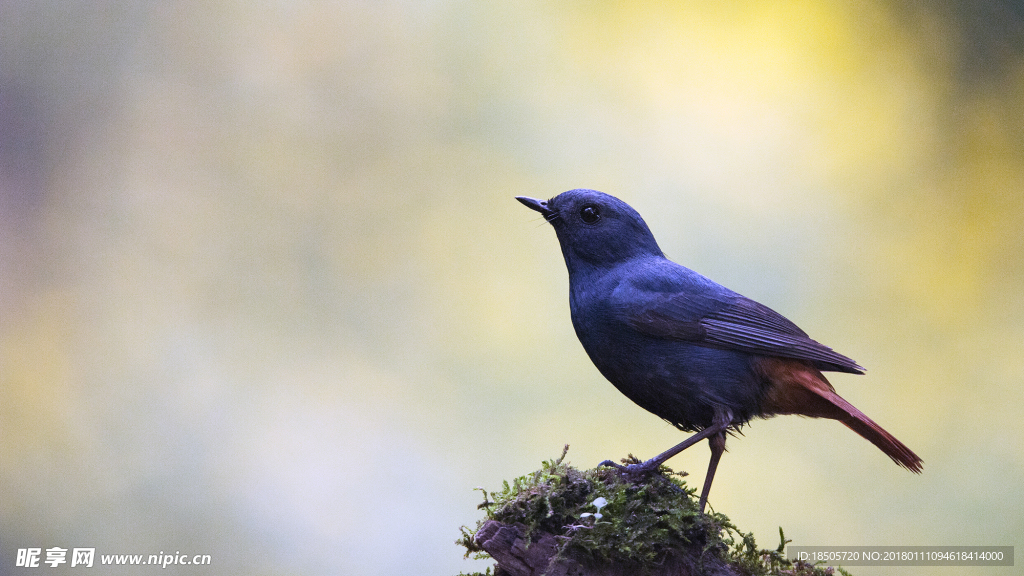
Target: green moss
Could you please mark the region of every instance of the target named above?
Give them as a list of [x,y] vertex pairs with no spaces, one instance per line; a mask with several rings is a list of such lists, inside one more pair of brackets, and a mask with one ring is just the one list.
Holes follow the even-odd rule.
[[833,574],[830,568],[820,568],[787,560],[784,551],[787,542],[780,527],[780,545],[774,550],[759,549],[752,534],[742,532],[723,514],[712,512],[702,516],[698,511],[695,491],[682,480],[682,476],[663,466],[660,472],[638,483],[627,481],[616,469],[605,467],[581,471],[565,463],[567,445],[560,458],[543,462],[541,469],[503,484],[501,491],[484,492],[484,501],[479,507],[486,512],[474,530],[462,526],[462,537],[456,542],[477,558],[489,557],[473,540],[475,533],[489,520],[521,527],[528,538],[541,533],[555,534],[561,543],[558,553],[585,563],[620,563],[638,566],[639,572],[660,562],[672,551],[697,549],[703,555],[715,555],[749,575],[784,575],[804,576]]

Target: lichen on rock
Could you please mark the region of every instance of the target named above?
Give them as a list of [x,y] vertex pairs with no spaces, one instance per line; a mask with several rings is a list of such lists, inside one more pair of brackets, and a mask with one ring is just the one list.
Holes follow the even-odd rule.
[[758,550],[752,534],[743,534],[721,513],[699,514],[694,489],[688,487],[680,475],[663,466],[658,472],[642,479],[627,478],[615,468],[605,467],[581,471],[565,462],[568,445],[559,458],[543,462],[541,469],[503,484],[502,491],[484,492],[484,501],[479,507],[486,512],[474,530],[464,527],[458,543],[466,548],[466,555],[497,560],[494,576],[613,576],[629,574],[648,575],[764,575],[825,576],[833,570],[787,560],[784,554],[786,541],[780,528],[781,545],[775,550]]

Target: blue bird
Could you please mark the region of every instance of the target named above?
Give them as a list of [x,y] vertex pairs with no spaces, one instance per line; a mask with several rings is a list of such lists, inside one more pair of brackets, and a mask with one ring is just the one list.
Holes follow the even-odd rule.
[[541,214],[554,228],[568,269],[571,318],[577,337],[600,373],[633,402],[684,431],[695,433],[682,443],[643,463],[624,466],[609,461],[601,462],[633,475],[650,474],[671,457],[707,438],[712,454],[698,505],[703,514],[715,472],[726,443],[726,434],[754,419],[789,414],[838,420],[875,445],[899,465],[919,474],[923,462],[915,453],[840,396],[822,374],[823,370],[862,374],[865,370],[852,360],[815,341],[782,315],[666,258],[644,220],[633,208],[615,197],[594,190],[578,189],[565,192],[547,201],[517,196],[518,201]]

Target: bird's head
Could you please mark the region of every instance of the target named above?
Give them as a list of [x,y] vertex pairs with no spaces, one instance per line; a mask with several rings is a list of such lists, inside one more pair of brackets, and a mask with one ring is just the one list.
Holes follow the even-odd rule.
[[576,189],[560,194],[546,201],[525,197],[516,197],[520,202],[541,214],[554,227],[569,269],[585,263],[594,266],[611,265],[634,257],[663,255],[646,223],[636,211],[624,202],[612,196],[594,190]]

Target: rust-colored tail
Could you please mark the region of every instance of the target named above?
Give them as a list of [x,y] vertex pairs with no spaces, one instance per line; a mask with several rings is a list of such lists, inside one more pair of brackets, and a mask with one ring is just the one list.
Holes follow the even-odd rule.
[[844,412],[846,416],[839,419],[842,423],[880,449],[894,461],[901,466],[915,473],[921,473],[923,461],[914,452],[851,404],[833,391],[823,394],[819,390],[814,391]]
[[821,372],[800,361],[777,358],[765,358],[761,364],[761,371],[772,384],[762,403],[762,411],[765,416],[777,414],[797,414],[812,417],[822,417],[838,420],[881,450],[899,465],[915,473],[921,473],[923,461],[910,449],[855,407],[837,394]]

